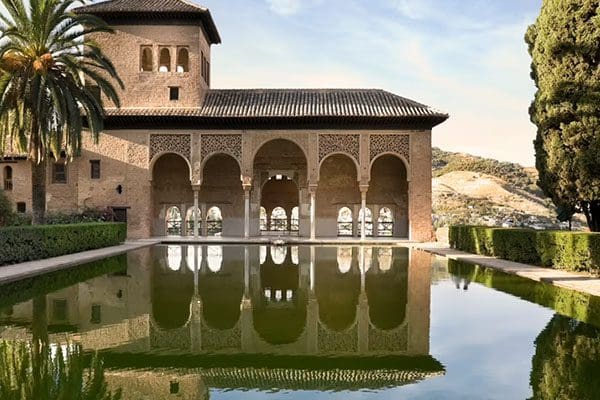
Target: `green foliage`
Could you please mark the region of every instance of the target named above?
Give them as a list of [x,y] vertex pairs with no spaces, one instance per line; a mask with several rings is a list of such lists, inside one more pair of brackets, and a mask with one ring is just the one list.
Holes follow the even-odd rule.
[[87,224],[55,225],[12,227],[0,228],[0,265],[11,264],[28,261],[47,258],[89,250],[117,245],[125,241],[126,237],[126,224],[120,223],[91,223]]
[[533,400],[590,400],[597,399],[600,392],[600,381],[597,376],[600,366],[600,332],[592,326],[556,314],[545,328],[538,336],[535,342],[536,346],[536,351],[533,357],[530,382],[534,395]]
[[571,232],[563,231],[542,231],[526,229],[514,229],[494,228],[475,226],[451,226],[449,232],[449,239],[451,247],[468,252],[483,255],[496,257],[513,261],[575,271],[585,271],[595,273],[600,273],[600,234],[596,233]]
[[14,213],[12,205],[10,201],[6,195],[3,190],[0,189],[0,227],[5,226],[11,224],[13,219]]
[[532,77],[538,89],[530,110],[531,121],[538,127],[535,143],[536,157],[536,166],[539,172],[538,184],[547,196],[551,197],[556,206],[571,212],[584,212],[591,231],[600,231],[600,131],[600,17],[598,13],[599,0],[544,0],[541,13],[536,22],[530,26],[525,37],[532,60]]
[[113,393],[108,390],[104,375],[103,361],[96,354],[88,367],[80,346],[73,344],[66,346],[62,351],[60,346],[57,351],[53,351],[47,343],[33,343],[0,341],[0,399],[7,400],[20,400],[33,399],[56,400],[66,399],[73,400],[117,400],[121,398],[121,389]]

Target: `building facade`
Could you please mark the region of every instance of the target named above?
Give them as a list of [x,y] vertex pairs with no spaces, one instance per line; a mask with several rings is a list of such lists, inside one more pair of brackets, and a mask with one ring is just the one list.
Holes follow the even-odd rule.
[[[112,208],[119,219],[127,221],[130,238],[171,235],[248,237],[262,235],[297,235],[302,237],[369,236],[390,236],[420,241],[431,240],[431,130],[449,116],[422,104],[382,90],[366,89],[288,89],[216,90],[210,88],[210,48],[221,40],[209,10],[180,0],[167,0],[157,3],[146,0],[111,0],[79,8],[76,12],[96,14],[115,28],[115,34],[96,34],[95,38],[115,66],[126,87],[120,91],[121,108],[107,104],[106,129],[97,145],[86,136],[82,155],[70,163],[57,160],[48,170],[48,210],[80,210],[88,208]],[[5,158],[0,168],[0,178],[19,211],[31,210],[30,166],[25,160]]]

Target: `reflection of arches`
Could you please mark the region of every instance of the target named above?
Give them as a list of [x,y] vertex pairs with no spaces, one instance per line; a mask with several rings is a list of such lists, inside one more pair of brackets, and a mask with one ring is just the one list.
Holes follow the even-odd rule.
[[177,271],[180,269],[182,260],[182,249],[180,245],[176,245],[171,246],[170,244],[167,248],[167,265],[169,269],[173,271]]
[[[373,236],[373,220],[371,208],[367,207],[364,209],[365,223],[365,235],[368,236]],[[359,212],[358,225],[358,230],[359,236],[362,232],[362,227],[363,209],[361,208]]]
[[349,272],[352,266],[352,257],[353,247],[341,247],[341,246],[337,248],[337,256],[338,270],[343,274]]
[[198,246],[187,246],[186,263],[189,270],[193,272],[200,269],[201,265],[202,255],[202,247]]
[[392,255],[393,259],[391,267],[388,271],[381,271],[381,261],[379,269],[375,268],[370,269],[367,273],[365,286],[369,305],[369,314],[371,322],[375,327],[384,330],[388,330],[393,329],[399,326],[404,322],[406,315],[408,296],[408,249],[402,248],[395,248]]
[[382,247],[378,249],[377,255],[379,270],[385,272],[391,270],[392,266],[393,258],[393,249],[390,247]]
[[286,260],[287,252],[288,248],[284,246],[271,246],[270,251],[272,260],[275,265],[280,265],[284,264]]
[[337,227],[337,236],[353,236],[353,219],[352,210],[347,207],[343,207],[338,210]]
[[187,48],[182,47],[178,49],[177,58],[177,63],[176,72],[189,72],[189,52]]
[[349,271],[344,274],[340,274],[337,263],[337,248],[316,248],[316,259],[318,264],[315,269],[315,291],[319,307],[319,317],[322,323],[332,330],[340,332],[344,331],[351,327],[354,323],[356,318],[356,309],[360,292],[360,276],[355,263],[352,263]]
[[286,212],[282,207],[275,207],[271,213],[270,224],[270,231],[288,231],[288,223],[287,225],[288,220]]
[[159,57],[159,72],[169,72],[171,68],[171,57],[170,50],[167,48],[163,48],[160,50]]
[[389,154],[383,154],[374,159],[371,165],[369,189],[367,193],[367,203],[380,205],[389,210],[391,215],[388,219],[392,219],[393,236],[398,237],[408,237],[408,213],[409,199],[408,197],[409,187],[407,167],[404,160],[400,156]]
[[222,267],[223,259],[223,246],[207,246],[207,256],[206,254],[207,261],[207,265],[210,271],[215,273],[220,271]]
[[186,235],[190,236],[194,234],[195,215],[197,215],[198,225],[198,232],[202,232],[202,214],[200,209],[192,207],[187,210],[185,222],[186,231]]
[[178,206],[172,206],[167,209],[166,216],[166,231],[167,235],[178,235],[178,236],[182,235],[182,221],[183,223],[181,212]]
[[222,233],[223,224],[223,220],[221,211],[219,207],[214,206],[209,209],[207,213],[207,217],[206,221],[207,227],[207,234],[210,236],[220,236]]
[[260,246],[259,247],[259,261],[260,265],[264,264],[266,262],[267,258],[267,254],[268,248],[267,246],[262,245]]
[[299,265],[299,250],[298,246],[291,246],[290,249],[291,256],[291,260],[292,264],[297,265]]

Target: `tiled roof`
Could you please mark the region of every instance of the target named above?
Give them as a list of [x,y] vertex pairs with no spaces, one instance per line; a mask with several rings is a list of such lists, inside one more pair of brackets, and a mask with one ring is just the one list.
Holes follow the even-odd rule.
[[141,108],[107,109],[108,117],[181,117],[200,118],[204,120],[218,119],[241,120],[255,119],[270,120],[286,119],[290,120],[308,119],[312,120],[333,119],[342,120],[357,119],[423,122],[435,126],[448,118],[447,114],[430,107],[383,90],[371,89],[237,89],[233,90],[209,90],[202,106],[195,108]]
[[109,19],[116,17],[138,18],[142,19],[152,16],[156,17],[182,16],[190,18],[197,18],[203,21],[211,42],[215,44],[222,42],[209,10],[206,8],[184,0],[109,0],[99,2],[76,8],[72,11],[76,13],[87,13],[97,15]]

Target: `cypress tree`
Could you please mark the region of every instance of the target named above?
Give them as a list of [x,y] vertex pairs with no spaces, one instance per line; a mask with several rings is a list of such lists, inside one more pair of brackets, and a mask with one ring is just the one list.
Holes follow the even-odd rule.
[[590,230],[600,232],[600,8],[600,0],[544,0],[540,14],[535,23],[528,28],[525,38],[532,60],[532,77],[538,89],[530,109],[531,120],[538,127],[535,141],[536,165],[539,172],[538,185],[553,201],[563,215],[570,216],[577,212],[584,213]]

